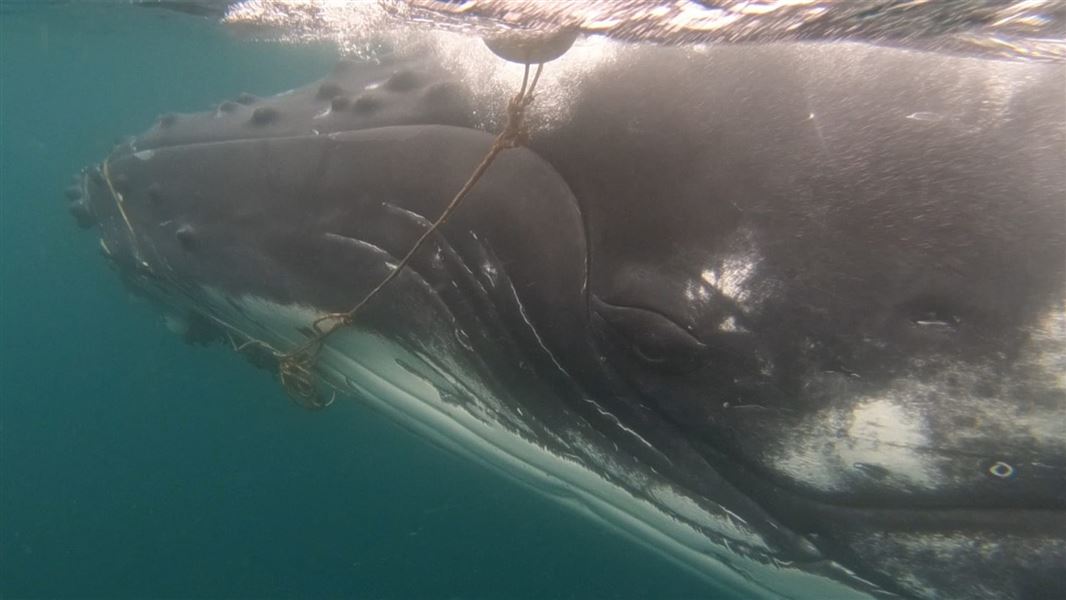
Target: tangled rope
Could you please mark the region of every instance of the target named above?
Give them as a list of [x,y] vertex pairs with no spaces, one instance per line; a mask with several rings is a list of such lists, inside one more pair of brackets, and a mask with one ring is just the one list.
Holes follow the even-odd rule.
[[501,152],[526,144],[529,134],[525,119],[527,109],[534,99],[534,93],[543,69],[543,63],[539,63],[530,81],[530,64],[525,64],[523,79],[519,92],[509,101],[506,112],[507,120],[504,128],[496,137],[490,149],[461,188],[438,217],[418,238],[394,269],[387,274],[368,294],[348,311],[326,314],[315,319],[312,324],[314,332],[312,338],[292,351],[281,353],[271,349],[278,361],[278,372],[281,383],[286,392],[295,402],[308,409],[323,409],[334,401],[335,394],[328,400],[323,399],[319,392],[314,373],[315,363],[326,339],[335,332],[352,324],[356,315],[403,271],[430,236],[436,232],[456,210],[485,173]]

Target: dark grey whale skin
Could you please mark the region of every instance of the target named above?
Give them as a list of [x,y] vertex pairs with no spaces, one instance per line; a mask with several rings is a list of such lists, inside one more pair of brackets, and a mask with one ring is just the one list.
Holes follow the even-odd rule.
[[[827,558],[844,565],[885,593],[920,598],[1055,598],[1066,575],[1066,418],[1064,303],[1066,291],[1066,135],[1063,66],[990,62],[852,45],[783,45],[702,50],[634,46],[582,76],[561,121],[534,133],[529,148],[505,153],[412,268],[462,326],[500,392],[539,385],[552,392],[515,399],[549,425],[580,421],[616,445],[620,459],[652,466],[689,490],[720,503],[761,528],[777,556],[820,573]],[[363,62],[346,61],[319,83],[277,97],[233,99],[204,114],[163,116],[149,131],[115,149],[106,166],[135,232],[132,238],[99,167],[90,168],[70,196],[79,223],[97,226],[111,258],[126,279],[140,288],[215,288],[331,310],[347,309],[387,272],[382,253],[342,242],[367,240],[393,259],[403,254],[425,222],[397,216],[405,210],[432,220],[492,143],[474,116],[491,112],[430,52]],[[405,277],[363,319],[418,345],[414,277]],[[874,428],[905,419],[909,437],[853,427],[861,411],[872,406],[891,409]],[[861,461],[841,461],[868,448]],[[651,450],[624,431],[637,431]]]

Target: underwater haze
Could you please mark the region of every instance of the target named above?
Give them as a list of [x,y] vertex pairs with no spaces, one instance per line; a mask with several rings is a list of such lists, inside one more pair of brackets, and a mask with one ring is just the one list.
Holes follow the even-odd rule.
[[63,188],[81,167],[106,154],[118,134],[145,129],[161,111],[197,111],[245,91],[265,96],[303,84],[326,73],[338,56],[331,45],[296,46],[238,40],[213,21],[115,3],[44,4],[0,2],[0,371],[0,598],[107,597],[355,597],[572,598],[726,597],[692,574],[488,470],[441,451],[354,402],[339,402],[326,411],[309,413],[291,403],[273,378],[224,347],[190,350],[148,305],[131,297],[98,254],[97,239],[77,230],[63,203]]

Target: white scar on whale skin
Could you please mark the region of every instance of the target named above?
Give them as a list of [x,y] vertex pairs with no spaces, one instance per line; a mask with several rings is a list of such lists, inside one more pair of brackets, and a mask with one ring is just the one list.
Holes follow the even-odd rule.
[[[836,581],[774,560],[764,540],[742,518],[726,508],[693,497],[649,470],[626,480],[641,489],[630,490],[606,478],[612,462],[608,452],[597,447],[579,448],[586,460],[604,459],[594,466],[574,456],[557,454],[505,421],[491,418],[495,412],[444,400],[430,377],[419,377],[419,371],[431,372],[440,367],[425,364],[416,354],[381,336],[353,329],[338,331],[320,351],[316,370],[328,386],[360,396],[373,408],[425,439],[480,464],[553,499],[719,586],[742,592],[746,598],[789,599],[801,589],[805,597],[873,600],[871,596]],[[278,304],[255,296],[232,297],[216,289],[204,289],[204,297],[214,320],[245,337],[257,338],[280,352],[298,346],[304,339],[301,329],[305,329],[323,312],[308,306]],[[475,405],[499,403],[470,399]],[[833,565],[842,574],[853,575],[849,570]],[[746,548],[745,554],[737,554],[732,547]]]

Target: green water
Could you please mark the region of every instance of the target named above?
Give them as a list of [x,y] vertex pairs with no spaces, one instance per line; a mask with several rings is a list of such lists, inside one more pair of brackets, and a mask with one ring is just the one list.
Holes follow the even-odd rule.
[[267,95],[318,78],[336,59],[332,47],[298,47],[241,41],[207,20],[161,11],[96,3],[53,5],[0,2],[0,492],[0,597],[324,597],[603,598],[722,597],[694,576],[526,490],[424,443],[353,402],[340,402],[320,414],[294,408],[271,378],[223,348],[194,348],[167,332],[155,310],[131,299],[98,254],[95,237],[77,230],[61,196],[73,172],[104,157],[117,137],[145,129],[158,113],[200,110],[243,91]]

